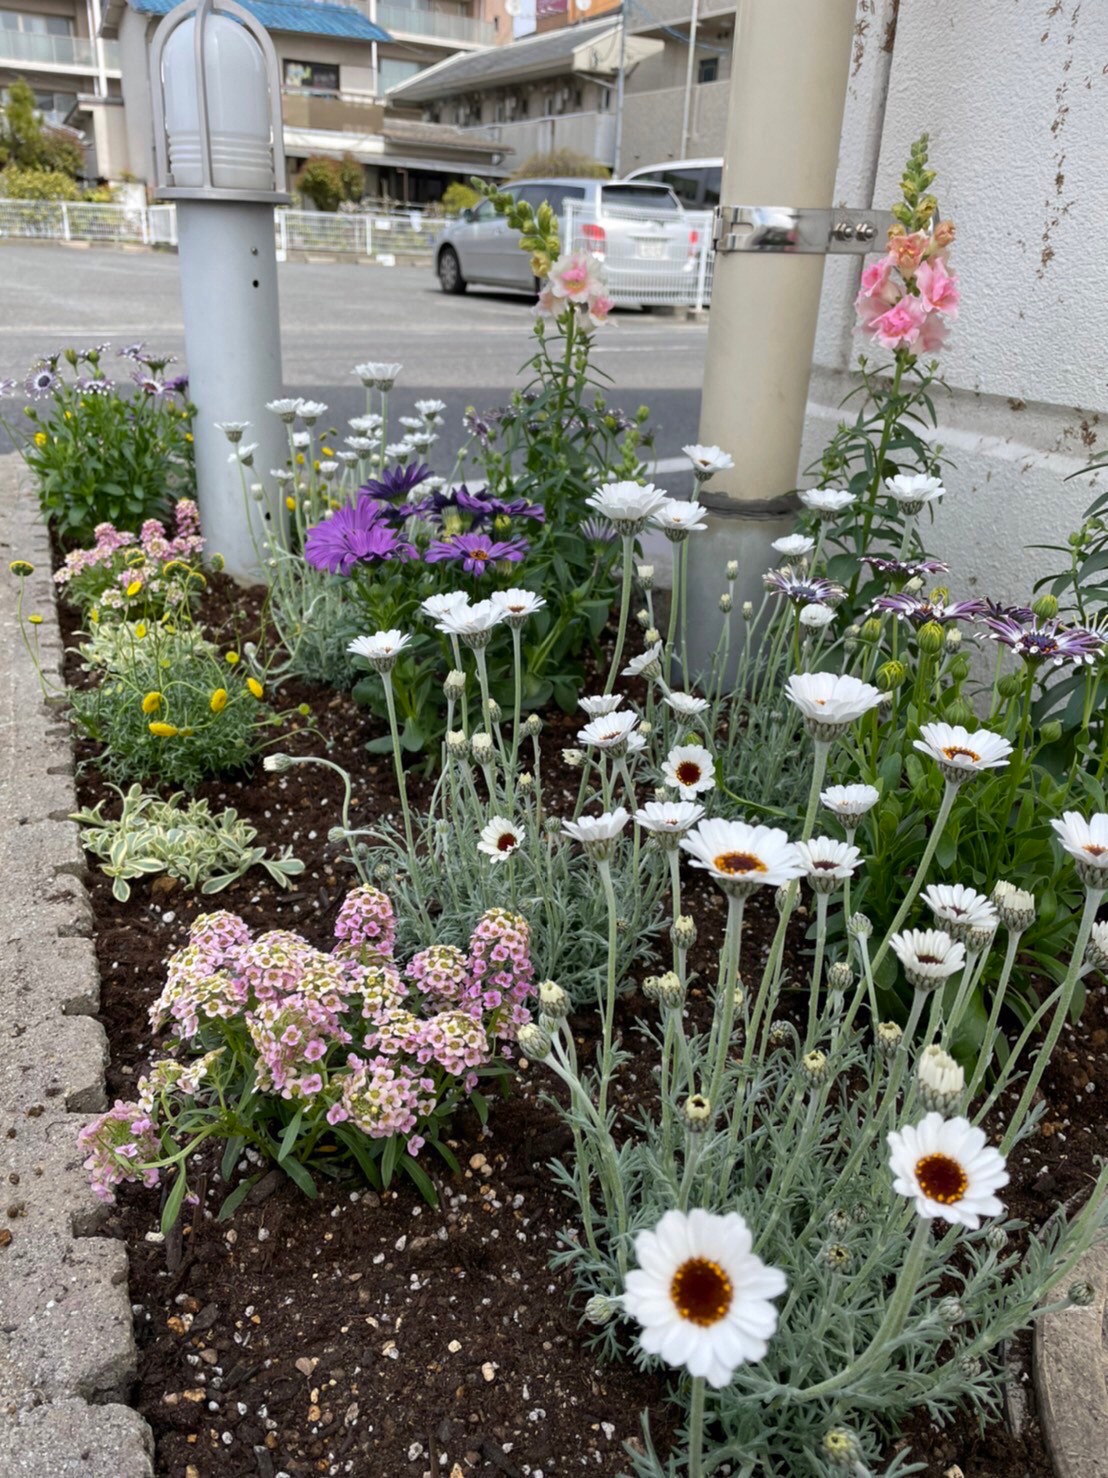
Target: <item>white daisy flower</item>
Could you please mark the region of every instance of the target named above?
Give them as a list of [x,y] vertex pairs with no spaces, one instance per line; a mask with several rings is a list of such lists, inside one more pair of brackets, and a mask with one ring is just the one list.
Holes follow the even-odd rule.
[[611,522],[618,533],[627,536],[639,533],[667,500],[667,494],[652,484],[641,485],[633,481],[625,480],[603,484],[586,501],[588,506]]
[[798,494],[802,504],[821,518],[834,518],[852,506],[856,500],[854,495],[844,489],[828,488],[805,489]]
[[667,838],[680,839],[704,818],[705,810],[701,805],[690,801],[666,802],[651,801],[646,803],[634,813],[634,821],[644,829]]
[[1033,894],[1005,880],[1000,880],[994,886],[992,898],[1001,922],[1012,932],[1023,932],[1034,922],[1036,913],[1035,899]]
[[317,420],[327,412],[328,406],[323,403],[303,399],[298,402],[297,409],[297,414],[308,426],[312,426]]
[[428,451],[433,444],[439,438],[435,434],[427,430],[412,430],[403,438],[408,448],[421,453]]
[[610,695],[597,695],[579,699],[579,705],[589,718],[594,718],[613,713],[620,708],[624,698],[616,693]]
[[965,963],[965,947],[944,931],[936,929],[925,930],[913,929],[891,935],[889,944],[901,962],[906,978],[917,989],[928,991],[943,985],[949,977],[961,970]]
[[818,738],[832,738],[845,732],[848,727],[880,703],[882,695],[877,688],[851,675],[817,672],[791,675],[786,685],[786,695],[803,714],[810,732]]
[[266,409],[288,425],[294,420],[299,404],[299,400],[295,398],[282,398],[266,403]]
[[347,649],[350,654],[365,657],[376,672],[383,673],[391,671],[400,654],[410,643],[411,637],[395,629],[391,629],[359,637],[350,642]]
[[665,695],[664,702],[680,719],[692,719],[707,711],[711,706],[707,700],[698,696],[679,692],[670,692]]
[[820,798],[824,806],[850,826],[855,827],[858,821],[871,810],[880,798],[878,789],[867,784],[856,783],[845,785],[835,785],[821,791]]
[[385,452],[386,459],[405,465],[410,457],[414,449],[410,442],[407,439],[386,445]]
[[487,645],[493,629],[503,618],[503,612],[488,599],[469,605],[457,605],[441,613],[436,624],[437,629],[449,635],[457,635],[468,646],[475,648]]
[[525,829],[502,816],[493,816],[481,831],[477,846],[477,850],[490,858],[493,865],[501,862],[518,850],[525,838]]
[[955,1109],[965,1088],[965,1074],[963,1068],[937,1044],[931,1044],[922,1051],[917,1068],[917,1085],[921,1099],[928,1110],[949,1113]]
[[431,620],[438,622],[448,613],[467,609],[470,605],[470,597],[466,591],[456,591],[443,594],[437,594],[427,598],[420,605],[421,612]]
[[367,435],[379,432],[383,423],[383,419],[379,413],[369,413],[350,418],[348,424],[358,435]]
[[359,377],[366,388],[375,388],[386,391],[391,389],[402,369],[402,365],[394,363],[366,362],[355,366],[352,372]]
[[831,892],[839,882],[852,877],[861,860],[860,850],[851,844],[823,836],[796,843],[795,848],[811,886],[818,892]]
[[515,629],[520,629],[528,617],[546,606],[546,599],[530,591],[514,588],[503,591],[494,591],[491,596],[492,602],[501,610],[508,625]]
[[1086,950],[1086,958],[1093,967],[1103,972],[1108,968],[1108,921],[1100,921],[1093,924]]
[[250,443],[236,446],[228,458],[228,463],[231,465],[240,464],[247,467],[253,466],[253,459],[258,447],[258,443]]
[[618,753],[625,753],[627,741],[639,722],[638,714],[627,711],[617,711],[609,714],[591,719],[577,734],[578,743],[582,745],[593,745],[603,750]]
[[446,409],[446,403],[438,399],[421,399],[414,402],[415,410],[425,418],[441,416]]
[[628,812],[621,806],[612,811],[604,813],[597,817],[582,816],[575,822],[563,821],[563,832],[581,843],[590,857],[596,861],[606,861],[611,857],[616,842],[629,820]]
[[358,455],[363,456],[375,448],[376,442],[365,436],[353,436],[344,438],[345,445]]
[[1078,812],[1066,811],[1060,819],[1053,819],[1051,823],[1063,847],[1075,860],[1077,873],[1088,888],[1108,889],[1108,814],[1097,813],[1087,820]]
[[643,652],[630,660],[620,674],[627,678],[644,677],[651,679],[655,678],[661,674],[661,658],[664,645],[659,641],[646,648]]
[[829,606],[817,603],[810,603],[802,606],[799,611],[798,617],[801,624],[811,630],[820,630],[825,628],[835,620],[835,611]]
[[681,542],[691,531],[701,531],[707,528],[704,508],[695,501],[685,501],[677,499],[667,499],[654,514],[651,521],[653,525],[663,531],[672,542]]
[[925,505],[944,497],[945,489],[940,478],[922,474],[900,474],[884,480],[885,491],[897,504],[905,515],[917,514]]
[[777,1326],[778,1313],[771,1300],[786,1292],[786,1275],[754,1256],[752,1234],[739,1212],[718,1215],[698,1208],[688,1213],[672,1209],[663,1215],[653,1230],[640,1231],[634,1242],[639,1267],[627,1273],[622,1309],[640,1325],[639,1342],[643,1350],[719,1389],[729,1385],[738,1366],[763,1359]]
[[787,560],[806,558],[813,550],[816,542],[811,537],[801,534],[792,534],[773,541],[771,547],[779,553]]
[[695,800],[699,793],[715,789],[714,757],[707,749],[699,745],[682,745],[671,748],[661,769],[666,783],[676,788],[683,800]]
[[235,444],[241,441],[244,434],[252,424],[248,422],[224,421],[214,423],[215,429],[221,431],[230,443]]
[[928,1219],[939,1218],[977,1230],[982,1217],[1000,1215],[1005,1208],[994,1193],[1010,1181],[1003,1156],[987,1144],[985,1133],[961,1117],[948,1120],[936,1112],[930,1112],[916,1125],[887,1133],[895,1192],[914,1201],[917,1214]]
[[694,474],[699,482],[707,480],[717,473],[730,470],[735,466],[732,456],[715,445],[709,446],[694,444],[683,447],[684,454],[690,460]]
[[987,730],[981,729],[972,733],[962,726],[936,722],[922,726],[920,739],[913,742],[915,748],[935,760],[945,778],[952,783],[960,783],[988,769],[1007,766],[1013,748],[1008,740]]
[[923,898],[939,922],[946,926],[953,937],[967,943],[967,936],[976,931],[994,932],[1000,920],[996,907],[988,897],[962,884],[931,884],[924,889]]
[[304,450],[310,446],[312,439],[310,433],[306,431],[298,431],[293,434],[291,439],[294,447],[298,450]]
[[800,876],[805,870],[797,851],[782,829],[711,817],[703,821],[681,841],[681,845],[695,867],[708,871],[716,882],[725,885],[739,884],[748,887],[763,885],[778,886]]

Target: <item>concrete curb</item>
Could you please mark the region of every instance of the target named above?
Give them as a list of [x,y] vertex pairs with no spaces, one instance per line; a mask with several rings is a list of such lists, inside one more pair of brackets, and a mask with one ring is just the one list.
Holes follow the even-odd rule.
[[40,1478],[152,1478],[152,1438],[146,1423],[123,1402],[137,1370],[124,1247],[115,1240],[94,1236],[106,1213],[89,1190],[75,1136],[88,1115],[105,1107],[106,1036],[93,1014],[99,1009],[99,981],[92,941],[92,911],[84,884],[85,860],[76,825],[66,818],[76,807],[70,736],[57,713],[41,701],[32,662],[24,647],[15,613],[20,584],[5,568],[11,559],[27,559],[36,569],[25,585],[24,614],[40,613],[40,658],[47,675],[60,678],[62,655],[46,534],[32,496],[20,487],[21,460],[15,455],[0,458],[0,768],[0,1168],[3,1179],[0,1260],[0,1472]]
[[1088,1308],[1073,1308],[1047,1316],[1037,1323],[1034,1344],[1034,1375],[1043,1432],[1058,1478],[1108,1478],[1108,1244],[1102,1243],[1092,1249],[1076,1268],[1069,1284],[1084,1279],[1094,1288],[1094,1301]]

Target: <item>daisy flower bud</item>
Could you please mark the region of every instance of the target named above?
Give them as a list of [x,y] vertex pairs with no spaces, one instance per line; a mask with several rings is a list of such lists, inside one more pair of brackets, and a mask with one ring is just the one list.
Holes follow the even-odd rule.
[[801,1068],[804,1076],[810,1085],[817,1085],[823,1082],[829,1074],[829,1064],[826,1056],[822,1051],[814,1050],[804,1055],[801,1064]]
[[263,761],[263,768],[272,773],[283,773],[292,767],[293,762],[290,756],[282,753],[274,753],[265,757]]
[[641,587],[645,592],[653,588],[655,573],[655,566],[648,564],[641,564],[637,566],[637,576]]
[[741,612],[743,619],[748,621],[752,619],[754,615],[754,607],[752,602],[748,600],[742,603]]
[[965,1310],[957,1298],[949,1297],[941,1300],[937,1307],[937,1314],[942,1323],[949,1328],[953,1328],[965,1319]]
[[957,627],[951,626],[945,631],[944,638],[944,645],[948,651],[955,651],[959,649],[963,640],[961,632]]
[[334,845],[341,844],[346,838],[347,834],[344,828],[335,825],[328,830],[327,839],[329,844]]
[[701,1094],[693,1094],[688,1097],[682,1107],[682,1113],[687,1131],[691,1134],[700,1134],[710,1129],[713,1113],[709,1100]]
[[637,624],[645,631],[651,624],[651,619],[649,611],[644,607],[634,613],[634,618]]
[[1002,1251],[1007,1246],[1009,1238],[1007,1232],[1001,1226],[992,1226],[987,1231],[985,1240],[989,1248],[996,1252]]
[[671,943],[676,947],[687,951],[695,945],[697,937],[697,925],[691,916],[682,914],[673,921],[670,930]]
[[1032,610],[1035,616],[1042,620],[1052,620],[1058,615],[1059,605],[1057,597],[1049,593],[1045,593],[1032,603]]
[[486,704],[486,710],[488,718],[491,723],[499,723],[502,717],[502,709],[495,699],[489,698]]
[[585,1306],[585,1315],[589,1322],[598,1326],[607,1324],[618,1311],[620,1306],[619,1300],[600,1294],[590,1297]]
[[565,748],[561,753],[563,762],[567,767],[576,769],[581,767],[586,759],[584,753],[581,749],[575,748]]
[[448,755],[455,759],[464,759],[468,757],[470,748],[469,742],[464,732],[460,730],[449,731],[446,737],[446,746]]
[[518,784],[521,790],[526,791],[532,789],[534,785],[534,778],[530,771],[525,771],[520,774],[518,778]]
[[849,934],[855,938],[867,939],[872,935],[873,929],[872,923],[866,914],[859,912],[851,915],[847,921],[847,929]]
[[835,1427],[828,1430],[820,1444],[824,1458],[835,1467],[853,1470],[862,1458],[862,1450],[856,1435],[848,1429],[841,1427]]
[[737,579],[738,573],[738,562],[735,560],[728,560],[726,567],[726,578],[730,581]]
[[494,743],[491,735],[483,731],[479,731],[472,736],[471,746],[474,759],[481,765],[487,765],[493,763],[495,756]]
[[875,1043],[877,1050],[882,1057],[887,1058],[893,1057],[899,1049],[903,1035],[902,1029],[897,1023],[889,1021],[878,1024],[875,1034]]
[[718,607],[721,612],[725,614],[731,612],[734,604],[733,597],[728,591],[719,596]]
[[561,823],[558,817],[549,816],[544,819],[543,828],[546,834],[552,837],[560,835],[561,831]]
[[982,1366],[979,1358],[972,1356],[964,1356],[958,1360],[958,1369],[966,1380],[974,1380],[981,1374]]
[[675,972],[670,971],[657,978],[657,996],[659,1004],[663,1009],[676,1010],[683,1006],[685,998],[685,988],[678,976]]
[[859,632],[860,639],[868,644],[879,640],[881,632],[881,620],[875,617],[869,617],[862,625]]
[[1108,972],[1108,921],[1101,921],[1093,924],[1086,950],[1086,960],[1094,968],[1103,972]]
[[444,683],[444,691],[447,697],[459,697],[465,692],[466,684],[466,677],[463,671],[452,669],[448,673]]
[[532,713],[526,718],[521,726],[521,730],[522,734],[528,737],[536,737],[542,732],[543,726],[543,719],[536,713]]
[[779,915],[790,914],[796,907],[799,900],[795,890],[789,885],[781,885],[776,890],[774,896],[775,905]]
[[893,691],[904,683],[907,675],[907,669],[901,661],[889,660],[881,665],[877,670],[875,677],[876,686],[884,692]]
[[[649,627],[644,634],[644,640],[648,646],[657,646],[662,640],[660,632],[655,627]],[[645,673],[642,675],[650,675]]]
[[794,1031],[790,1023],[786,1021],[780,1020],[773,1023],[768,1034],[768,1039],[770,1046],[775,1048],[784,1046],[790,1043],[794,1035]]
[[848,1247],[839,1242],[833,1242],[826,1245],[822,1250],[820,1256],[822,1261],[831,1271],[844,1272],[849,1266],[852,1260],[852,1255]]
[[1090,1283],[1086,1281],[1078,1281],[1071,1285],[1067,1292],[1067,1296],[1071,1304],[1078,1307],[1089,1307],[1095,1302],[1095,1291]]
[[562,987],[553,980],[546,980],[539,983],[537,990],[541,1012],[545,1016],[553,1020],[560,1020],[567,1016],[570,1008],[569,997]]
[[827,988],[832,991],[845,992],[854,982],[854,973],[849,963],[842,961],[837,961],[830,966],[827,973]]
[[837,1208],[828,1215],[827,1223],[832,1232],[840,1235],[849,1230],[852,1224],[849,1214],[841,1208]]
[[549,1034],[534,1023],[529,1022],[519,1028],[517,1038],[520,1051],[528,1058],[535,1061],[541,1061],[550,1055],[551,1048],[551,1039]]

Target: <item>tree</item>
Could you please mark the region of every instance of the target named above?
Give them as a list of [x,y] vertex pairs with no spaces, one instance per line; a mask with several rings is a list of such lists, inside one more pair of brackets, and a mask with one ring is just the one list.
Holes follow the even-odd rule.
[[18,77],[10,86],[0,125],[0,165],[14,165],[23,169],[51,171],[75,178],[83,172],[84,156],[79,146],[60,131],[44,127],[35,102],[33,91],[24,79]]
[[345,154],[341,161],[325,156],[312,156],[305,163],[296,183],[300,194],[309,198],[320,212],[335,212],[343,202],[360,200],[364,192],[364,171],[360,163],[351,154]]
[[572,177],[605,179],[610,177],[611,172],[609,167],[569,149],[557,149],[549,153],[533,155],[521,162],[510,178],[514,180],[523,180],[531,178]]

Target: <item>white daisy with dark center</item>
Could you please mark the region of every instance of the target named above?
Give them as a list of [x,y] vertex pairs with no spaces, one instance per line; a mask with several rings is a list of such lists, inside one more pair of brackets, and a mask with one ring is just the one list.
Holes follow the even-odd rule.
[[771,547],[787,559],[804,559],[813,551],[816,542],[809,536],[801,534],[793,534],[774,540]]
[[464,644],[472,648],[483,647],[487,644],[495,627],[503,618],[503,612],[488,599],[469,605],[458,605],[440,614],[436,624],[438,629],[446,634],[459,636]]
[[1002,1214],[1004,1206],[994,1193],[1010,1181],[1002,1154],[987,1144],[985,1133],[962,1117],[947,1119],[933,1110],[916,1125],[886,1135],[890,1150],[889,1164],[894,1176],[894,1191],[914,1202],[917,1213],[927,1219],[941,1218],[977,1231],[982,1218]]
[[1061,818],[1052,820],[1052,825],[1063,847],[1075,860],[1078,875],[1088,888],[1103,890],[1108,889],[1108,814],[1098,813],[1087,819],[1077,812],[1067,810]]
[[503,615],[509,626],[518,629],[523,625],[528,617],[546,606],[546,602],[544,598],[531,591],[515,588],[502,591],[494,591],[491,597],[493,604],[502,611]]
[[645,1351],[719,1389],[729,1384],[737,1367],[763,1359],[777,1327],[778,1312],[771,1300],[786,1292],[786,1276],[778,1269],[765,1264],[752,1252],[753,1238],[742,1216],[735,1211],[721,1216],[698,1208],[688,1213],[672,1209],[663,1215],[653,1230],[640,1231],[634,1242],[638,1267],[626,1276],[623,1310],[640,1325],[639,1343]]
[[652,517],[652,523],[659,529],[673,542],[682,542],[690,532],[703,530],[708,527],[704,521],[705,511],[698,502],[676,499],[667,499]]
[[681,692],[670,692],[665,695],[664,702],[679,718],[695,718],[709,709],[710,705],[708,701],[701,697]]
[[807,880],[816,892],[830,892],[841,882],[852,877],[861,860],[860,850],[851,844],[821,835],[795,844],[796,851],[807,875]]
[[917,989],[927,991],[943,985],[950,976],[962,969],[965,963],[965,947],[944,931],[936,929],[924,930],[913,929],[891,935],[889,944],[901,963],[907,980]]
[[730,470],[735,466],[732,456],[717,446],[708,446],[694,444],[683,447],[684,454],[689,458],[697,481],[706,481],[719,472]]
[[517,851],[525,838],[525,829],[502,816],[493,816],[481,831],[477,846],[477,850],[490,858],[493,864],[500,863]]
[[619,806],[613,811],[604,813],[596,817],[581,816],[575,821],[563,821],[563,830],[567,835],[581,843],[589,857],[596,861],[606,861],[611,857],[615,844],[630,818],[625,808]]
[[594,718],[613,713],[620,708],[624,698],[618,694],[584,697],[579,700],[579,705],[589,718]]
[[410,636],[394,629],[359,637],[350,642],[347,649],[350,654],[364,657],[376,672],[383,673],[391,671],[401,653],[411,642]]
[[667,755],[662,768],[663,779],[677,790],[683,800],[695,800],[699,793],[715,788],[714,758],[708,750],[699,745],[679,745],[671,749]]
[[464,590],[434,595],[424,600],[419,608],[425,616],[437,622],[449,612],[465,610],[470,604],[470,597]]
[[804,717],[808,731],[814,738],[828,740],[840,737],[856,721],[880,703],[882,695],[877,688],[851,675],[816,672],[790,675],[786,685],[786,695]]
[[593,745],[606,751],[626,752],[627,742],[639,722],[638,714],[627,711],[617,711],[590,720],[577,734],[578,744]]
[[965,942],[968,935],[976,931],[994,932],[1000,922],[996,907],[988,897],[962,884],[931,884],[924,889],[923,897],[938,921],[946,926],[954,938]]
[[836,517],[854,504],[856,497],[847,490],[825,487],[803,490],[799,494],[801,503],[820,518],[832,519]]
[[847,826],[856,828],[857,822],[870,811],[879,799],[879,791],[872,785],[857,783],[844,785],[833,785],[820,792],[820,798],[824,806],[843,821]]
[[802,875],[806,869],[796,849],[782,829],[717,818],[703,820],[680,844],[694,867],[706,870],[725,891],[747,892],[760,885],[779,886]]
[[623,480],[602,485],[585,501],[594,511],[609,520],[618,533],[626,537],[641,533],[651,518],[667,500],[667,494],[652,484],[641,485],[633,481]]
[[921,738],[913,742],[915,748],[935,760],[945,778],[953,784],[959,784],[989,769],[1007,766],[1013,748],[1008,740],[988,730],[982,729],[970,732],[964,726],[937,722],[924,725],[921,729]]
[[946,491],[940,478],[924,474],[900,474],[884,480],[885,490],[904,514],[909,516],[919,513],[924,506],[943,497]]
[[652,801],[646,803],[634,813],[634,820],[641,827],[664,838],[671,847],[694,826],[704,818],[705,812],[702,806],[691,801],[665,802]]

